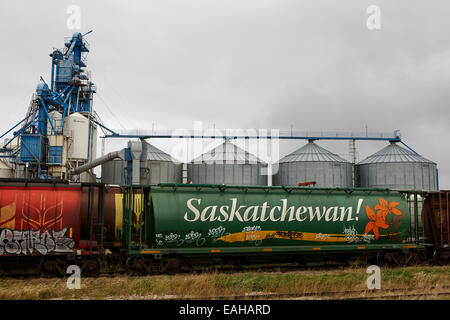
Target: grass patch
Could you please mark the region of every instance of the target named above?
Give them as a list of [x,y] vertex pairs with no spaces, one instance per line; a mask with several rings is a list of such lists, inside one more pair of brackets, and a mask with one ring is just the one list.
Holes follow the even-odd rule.
[[[115,277],[81,278],[81,290],[71,290],[67,288],[65,279],[54,278],[48,279],[41,278],[21,279],[4,278],[0,279],[0,299],[132,299],[203,298],[215,298],[254,293],[281,293],[285,294],[319,292],[335,292],[361,290],[365,290],[365,282],[368,276],[365,268],[354,267],[340,270],[304,270],[292,272],[242,272],[229,274],[217,272],[194,274],[182,274],[171,276],[165,276],[129,277],[125,275]],[[392,289],[411,288],[422,290],[434,287],[450,287],[450,267],[406,267],[408,268],[381,269],[382,283],[382,289]]]

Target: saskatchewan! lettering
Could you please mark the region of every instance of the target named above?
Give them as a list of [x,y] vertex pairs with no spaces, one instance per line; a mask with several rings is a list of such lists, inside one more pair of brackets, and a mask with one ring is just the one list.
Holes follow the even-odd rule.
[[[264,222],[269,220],[274,222],[293,221],[303,222],[304,221],[325,221],[329,222],[344,221],[356,221],[359,219],[353,215],[353,206],[343,207],[333,206],[329,207],[323,206],[300,206],[296,207],[288,205],[287,199],[281,199],[281,204],[271,207],[265,202],[260,205],[253,206],[239,205],[237,197],[229,199],[231,203],[228,205],[214,205],[201,208],[202,199],[198,198],[189,198],[186,203],[187,209],[183,219],[189,222],[202,221],[215,221],[224,222],[228,221],[255,222]],[[364,199],[359,199],[359,205]]]

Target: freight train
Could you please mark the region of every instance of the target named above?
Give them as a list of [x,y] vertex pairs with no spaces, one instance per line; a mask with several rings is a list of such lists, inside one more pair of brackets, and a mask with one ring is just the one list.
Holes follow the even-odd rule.
[[449,191],[431,192],[398,191],[386,189],[291,187],[173,184],[118,186],[91,183],[71,184],[56,180],[40,181],[11,179],[0,181],[0,266],[5,274],[26,268],[37,270],[45,275],[65,275],[68,265],[79,265],[83,275],[98,275],[103,268],[119,264],[130,274],[176,273],[185,270],[212,268],[240,268],[270,265],[289,265],[308,266],[346,263],[357,260],[367,263],[387,263],[397,265],[413,264],[430,259],[439,263],[447,263],[449,259]]

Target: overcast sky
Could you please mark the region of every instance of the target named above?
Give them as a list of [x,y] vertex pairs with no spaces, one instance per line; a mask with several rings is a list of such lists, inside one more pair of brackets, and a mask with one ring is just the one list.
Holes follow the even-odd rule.
[[[88,57],[88,66],[99,93],[94,99],[94,107],[108,127],[120,129],[192,129],[195,121],[201,121],[205,128],[273,128],[316,131],[361,131],[388,132],[400,129],[404,141],[420,154],[438,164],[441,189],[450,189],[450,112],[448,104],[450,96],[450,1],[365,1],[235,0],[173,1],[1,1],[0,9],[1,51],[0,105],[3,111],[0,123],[3,132],[22,119],[41,75],[48,81],[50,77],[50,54],[53,48],[63,47],[63,39],[75,32],[95,31],[86,37],[92,47]],[[381,30],[368,30],[366,23],[370,15],[365,12],[369,5],[377,5],[381,10]],[[357,142],[358,156],[360,161],[385,146],[385,142]],[[81,30],[69,30],[67,7],[77,5],[81,10]],[[349,159],[348,142],[318,142],[322,146]],[[305,141],[280,142],[280,157],[303,145]],[[106,151],[121,148],[127,142],[107,140]],[[166,151],[172,150],[169,142],[160,140],[151,142]]]

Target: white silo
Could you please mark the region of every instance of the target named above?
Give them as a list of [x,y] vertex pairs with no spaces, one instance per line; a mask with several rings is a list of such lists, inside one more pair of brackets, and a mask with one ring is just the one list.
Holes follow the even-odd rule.
[[69,137],[68,155],[69,161],[76,161],[85,162],[88,158],[88,147],[90,139],[89,134],[89,120],[85,117],[79,113],[73,113],[68,116],[64,125],[65,135]]
[[[80,166],[95,159],[96,155],[97,132],[96,125],[90,122],[88,118],[79,113],[71,113],[66,119],[64,125],[64,135],[68,137],[67,148],[67,159],[73,169]],[[90,169],[89,171],[80,174],[80,182],[96,182],[95,176]]]

